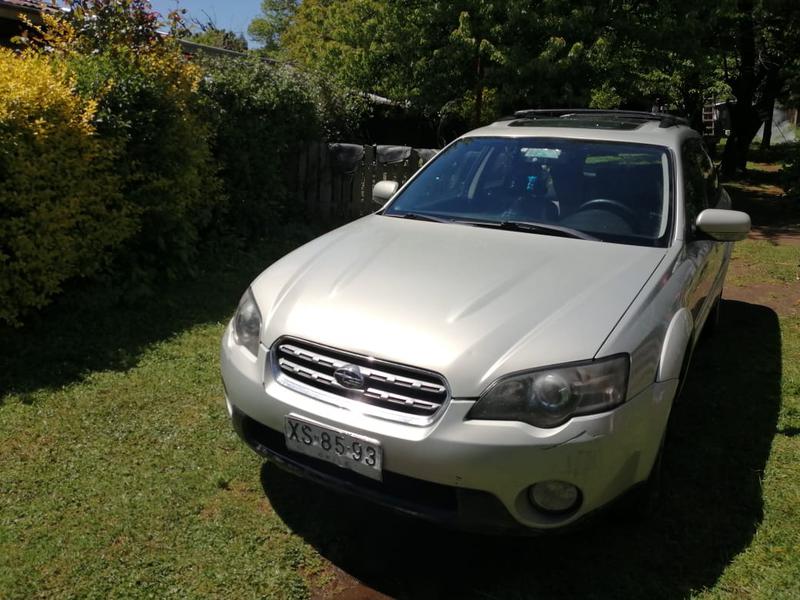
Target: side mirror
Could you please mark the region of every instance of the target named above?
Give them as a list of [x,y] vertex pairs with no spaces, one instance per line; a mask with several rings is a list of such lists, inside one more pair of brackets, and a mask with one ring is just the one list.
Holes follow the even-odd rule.
[[751,228],[751,223],[749,215],[743,212],[733,210],[719,209],[706,209],[699,214],[695,222],[697,230],[703,233],[711,239],[719,241],[737,241],[745,239]]
[[391,180],[384,180],[376,183],[373,188],[372,195],[372,201],[382,206],[395,194],[399,187],[399,183]]

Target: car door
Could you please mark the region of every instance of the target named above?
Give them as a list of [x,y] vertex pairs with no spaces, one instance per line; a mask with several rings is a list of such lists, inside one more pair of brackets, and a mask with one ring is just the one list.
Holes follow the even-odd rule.
[[721,199],[721,189],[714,166],[699,138],[692,138],[685,142],[682,149],[683,180],[687,230],[686,235],[686,256],[693,266],[693,273],[687,295],[687,304],[692,313],[695,326],[695,336],[697,336],[716,297],[715,283],[721,270],[724,254],[724,243],[702,238],[697,234],[694,224],[698,215],[707,208],[717,206]]
[[[725,265],[733,247],[733,242],[725,242],[713,241],[711,253],[708,263],[708,271],[711,278],[706,307],[706,312],[710,311],[714,303],[722,292],[722,286],[726,269]],[[720,183],[718,172],[704,144],[701,144],[702,158],[705,165],[705,174],[708,203],[710,208],[731,209],[731,199]]]

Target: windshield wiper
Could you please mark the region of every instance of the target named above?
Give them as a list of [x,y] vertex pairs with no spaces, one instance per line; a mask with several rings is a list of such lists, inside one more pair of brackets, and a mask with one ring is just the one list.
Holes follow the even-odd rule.
[[500,228],[505,229],[511,229],[517,231],[527,231],[546,234],[559,235],[563,237],[567,237],[592,241],[600,241],[596,237],[575,229],[556,225],[529,222],[523,221],[504,221],[500,223]]
[[518,221],[509,220],[497,222],[495,221],[460,221],[455,221],[464,224],[508,230],[544,234],[593,241],[600,241],[597,237],[591,235],[575,229],[561,226],[536,222]]
[[384,213],[385,216],[415,220],[443,223],[454,223],[482,227],[543,234],[594,241],[600,240],[596,237],[575,229],[561,226],[536,222],[507,220],[503,221],[491,221],[445,218],[425,213],[413,212],[405,212],[394,214]]
[[410,212],[394,214],[384,213],[385,216],[408,219],[441,223],[452,223],[452,219],[447,219],[424,213]]

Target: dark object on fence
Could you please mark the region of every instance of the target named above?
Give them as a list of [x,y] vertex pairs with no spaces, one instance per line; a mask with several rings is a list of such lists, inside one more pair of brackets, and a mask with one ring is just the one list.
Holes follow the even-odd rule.
[[383,164],[392,164],[402,162],[409,159],[412,148],[407,146],[377,145],[377,155],[378,163]]
[[328,147],[333,168],[340,174],[354,174],[361,166],[365,153],[364,146],[359,144],[331,143]]
[[426,163],[438,153],[438,150],[432,149],[418,149],[416,150],[420,157],[421,163],[424,164]]

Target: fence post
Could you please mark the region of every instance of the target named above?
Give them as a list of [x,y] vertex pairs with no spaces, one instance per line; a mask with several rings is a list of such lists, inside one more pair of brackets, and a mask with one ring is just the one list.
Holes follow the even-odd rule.
[[317,148],[317,154],[319,158],[318,194],[319,194],[318,204],[323,220],[330,221],[332,217],[338,217],[334,213],[331,201],[333,184],[330,154],[326,143],[318,143]]
[[376,155],[375,146],[365,146],[363,166],[363,174],[362,178],[363,184],[361,197],[359,199],[359,203],[353,207],[355,213],[360,216],[368,213],[371,207],[372,197],[372,189],[376,180]]

